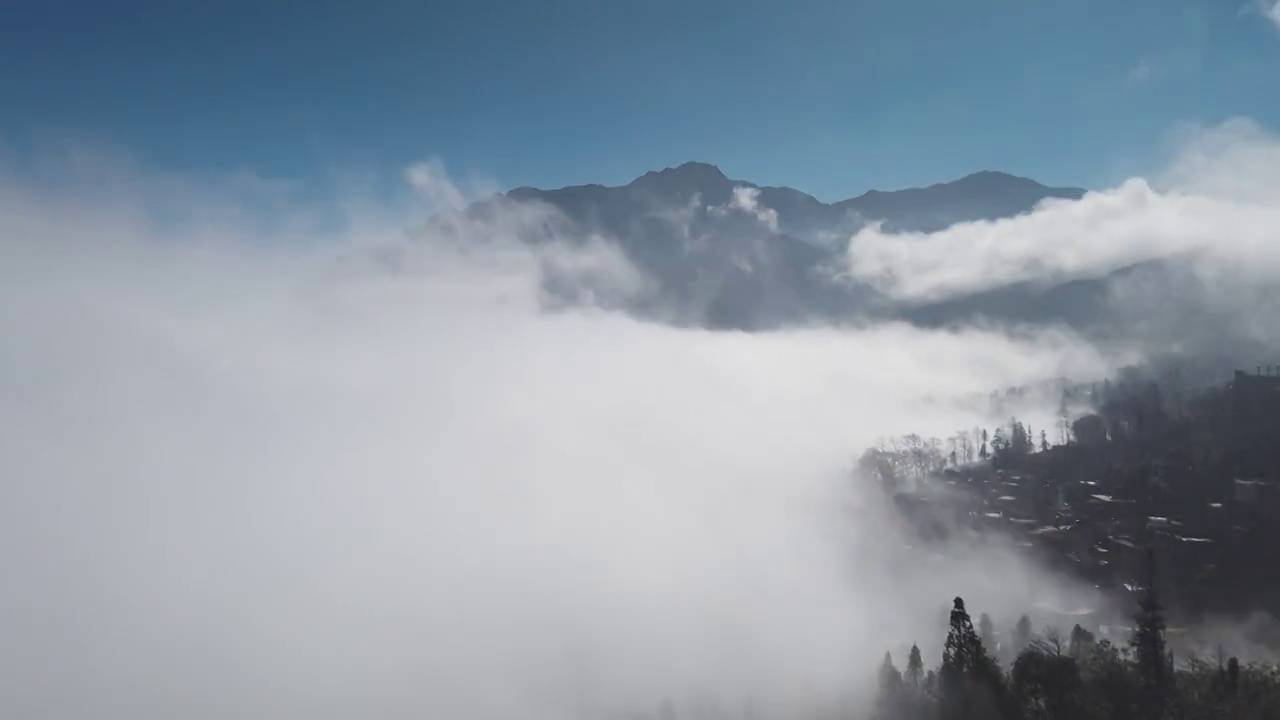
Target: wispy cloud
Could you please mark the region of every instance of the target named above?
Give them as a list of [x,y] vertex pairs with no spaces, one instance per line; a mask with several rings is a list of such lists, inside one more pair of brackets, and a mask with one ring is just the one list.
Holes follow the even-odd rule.
[[1252,12],[1260,15],[1274,24],[1280,30],[1280,0],[1255,0],[1246,6],[1242,12]]
[[1152,66],[1150,61],[1146,58],[1142,58],[1129,68],[1127,75],[1128,79],[1131,83],[1140,83],[1149,79],[1152,74]]
[[733,187],[731,200],[724,205],[709,208],[709,212],[722,215],[732,211],[744,212],[755,217],[759,222],[767,227],[773,232],[778,232],[778,213],[774,209],[761,207],[758,202],[760,192],[758,188],[742,186]]
[[758,203],[758,199],[760,192],[758,188],[740,187],[734,187],[732,206],[743,211],[753,214],[762,223],[774,232],[778,232],[778,215],[775,210],[768,208],[761,208]]

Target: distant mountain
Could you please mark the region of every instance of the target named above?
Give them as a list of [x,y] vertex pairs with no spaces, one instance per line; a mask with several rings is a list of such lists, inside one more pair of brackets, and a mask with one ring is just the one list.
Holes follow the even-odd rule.
[[925,187],[886,192],[872,190],[856,198],[836,203],[834,207],[855,212],[869,220],[883,220],[887,230],[933,232],[960,222],[1006,218],[1030,211],[1040,202],[1049,198],[1080,199],[1085,193],[1084,189],[1049,187],[1030,179],[993,171],[980,171],[955,181]]
[[607,207],[617,212],[648,206],[682,206],[699,196],[703,205],[723,205],[731,201],[735,187],[758,191],[756,198],[759,208],[776,213],[779,232],[820,245],[847,241],[849,236],[870,222],[883,221],[886,230],[932,232],[960,222],[1006,218],[1029,211],[1046,198],[1078,199],[1084,195],[1084,189],[1046,186],[1030,179],[993,171],[980,171],[954,181],[925,187],[888,191],[872,190],[856,197],[827,204],[795,188],[762,186],[746,181],[729,179],[717,166],[700,162],[688,162],[673,168],[649,172],[624,186],[583,185],[550,190],[521,187],[507,193],[508,198],[549,202],[576,220],[606,219],[599,212]]
[[[811,320],[837,320],[886,310],[872,289],[833,281],[849,239],[868,224],[880,222],[888,232],[935,231],[959,222],[1010,217],[1029,211],[1046,198],[1079,199],[1083,189],[1049,187],[1029,179],[985,170],[952,182],[894,191],[874,191],[829,204],[794,188],[765,186],[728,178],[716,165],[690,161],[676,167],[648,172],[623,186],[581,185],[548,190],[519,186],[492,202],[538,203],[555,209],[578,233],[611,239],[659,290],[627,309],[676,323],[738,329],[758,329]],[[915,308],[917,318],[955,319],[955,313]],[[992,303],[984,300],[973,307],[987,309]]]

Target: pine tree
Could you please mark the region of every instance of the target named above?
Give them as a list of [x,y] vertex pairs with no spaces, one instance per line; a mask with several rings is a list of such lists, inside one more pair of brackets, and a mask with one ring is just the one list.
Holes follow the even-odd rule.
[[1172,674],[1172,663],[1166,649],[1165,631],[1166,626],[1156,587],[1154,550],[1148,550],[1148,581],[1139,600],[1139,609],[1135,616],[1136,626],[1130,642],[1142,691],[1142,716],[1148,720],[1160,720],[1165,716],[1171,688]]
[[1006,716],[1004,678],[999,666],[988,654],[967,612],[962,598],[956,597],[950,615],[950,627],[945,645],[942,665],[940,669],[941,713],[942,720],[981,720]]
[[1031,437],[1026,426],[1015,418],[1010,419],[1010,436],[1007,444],[1009,453],[1015,457],[1020,457],[1028,453],[1032,447]]
[[973,670],[976,665],[978,655],[984,651],[971,619],[967,612],[962,598],[956,596],[949,617],[949,632],[945,642],[942,669],[943,673],[965,673]]
[[988,432],[983,428],[981,435],[981,442],[979,452],[979,456],[983,461],[989,458],[988,442]]
[[1008,443],[1004,435],[1004,429],[998,426],[994,431],[991,441],[991,446],[992,454],[998,456],[1007,448]]
[[907,684],[914,688],[919,688],[924,679],[924,667],[920,650],[916,644],[913,644],[910,650],[908,661],[906,668],[905,677]]
[[894,665],[890,653],[886,652],[879,673],[879,686],[876,716],[884,720],[895,720],[901,715],[903,691],[903,677]]
[[1019,653],[1029,645],[1032,641],[1033,629],[1031,621],[1028,615],[1024,614],[1018,620],[1012,633],[1012,646],[1010,649],[1013,654]]
[[1046,431],[1042,429],[1040,436],[1040,443],[1041,451],[1047,451],[1051,448],[1047,439],[1047,435]]
[[989,615],[985,612],[980,615],[978,626],[978,631],[979,637],[985,649],[990,653],[995,653],[997,648],[993,624]]
[[1083,662],[1089,655],[1092,651],[1095,640],[1094,635],[1076,623],[1071,632],[1069,638],[1069,655],[1078,662]]

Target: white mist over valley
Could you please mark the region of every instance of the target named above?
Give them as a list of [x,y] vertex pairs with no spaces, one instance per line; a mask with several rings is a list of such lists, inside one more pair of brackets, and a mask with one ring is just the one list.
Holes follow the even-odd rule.
[[[665,704],[685,717],[849,717],[869,700],[884,651],[903,656],[913,641],[936,665],[953,596],[1008,627],[1031,606],[1077,608],[1108,602],[1091,586],[1046,569],[995,533],[928,554],[855,461],[881,439],[914,433],[939,437],[1019,416],[1052,431],[1061,384],[1100,382],[1125,366],[1175,354],[1225,372],[1276,347],[1280,144],[1257,125],[1240,119],[1189,133],[1166,171],[1071,197],[1046,197],[1010,214],[907,227],[862,214],[823,224],[740,184],[722,204],[681,189],[679,204],[654,191],[642,217],[594,224],[550,200],[461,190],[438,163],[409,164],[395,202],[346,188],[320,203],[252,175],[212,179],[162,172],[111,154],[72,154],[34,172],[14,162],[0,171],[0,567],[0,714],[16,718],[657,718]],[[976,294],[1033,286],[1037,297],[1085,281],[1106,323],[1071,314],[1019,317],[1023,297],[964,307]],[[1050,388],[1018,405],[995,407],[973,400],[1009,387]],[[626,225],[666,239],[660,254],[611,229]],[[736,292],[758,298],[751,312],[714,314]],[[697,279],[666,271],[691,256],[707,262]],[[792,268],[785,246],[816,254],[799,273]]]

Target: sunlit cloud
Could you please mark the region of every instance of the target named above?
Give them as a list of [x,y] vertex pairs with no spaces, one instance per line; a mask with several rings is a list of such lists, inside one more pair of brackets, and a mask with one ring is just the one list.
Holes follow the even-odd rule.
[[722,215],[735,211],[745,213],[752,216],[771,231],[776,233],[778,229],[778,216],[777,211],[770,208],[761,207],[758,202],[760,191],[757,187],[738,186],[733,188],[732,196],[728,204],[707,208],[711,213]]
[[1144,261],[1192,255],[1227,265],[1257,279],[1272,280],[1280,268],[1280,253],[1272,240],[1280,230],[1280,211],[1275,203],[1280,182],[1280,144],[1251,122],[1233,121],[1214,128],[1186,128],[1181,134],[1182,149],[1166,171],[1151,179],[1133,178],[1114,188],[1090,193],[1078,201],[1047,200],[1034,212],[1008,219],[960,224],[932,234],[889,234],[873,226],[852,238],[849,248],[849,263],[854,276],[875,284],[891,296],[908,301],[935,301],[1019,282],[1054,282],[1101,275]]
[[[993,540],[938,563],[907,562],[906,536],[872,487],[849,477],[850,460],[881,436],[906,432],[941,434],[991,420],[954,399],[1006,385],[1101,375],[1109,360],[1068,332],[926,331],[899,324],[746,334],[675,328],[633,319],[592,301],[602,293],[644,291],[608,240],[555,242],[564,225],[544,208],[513,206],[477,218],[437,165],[410,170],[412,194],[402,205],[344,198],[340,217],[316,223],[314,208],[281,201],[265,224],[256,213],[208,213],[247,204],[220,184],[190,182],[180,194],[185,212],[159,220],[152,208],[171,205],[175,185],[121,177],[100,195],[0,174],[0,333],[0,473],[8,480],[0,517],[0,570],[6,578],[0,668],[9,682],[0,709],[11,717],[379,717],[556,718],[653,711],[667,697],[683,708],[714,705],[795,711],[853,703],[883,651],[914,640],[937,653],[936,612],[958,593],[1000,618],[1070,591]],[[548,271],[589,292],[571,307],[548,307],[543,287]],[[532,226],[549,236],[535,248],[514,240]]]

